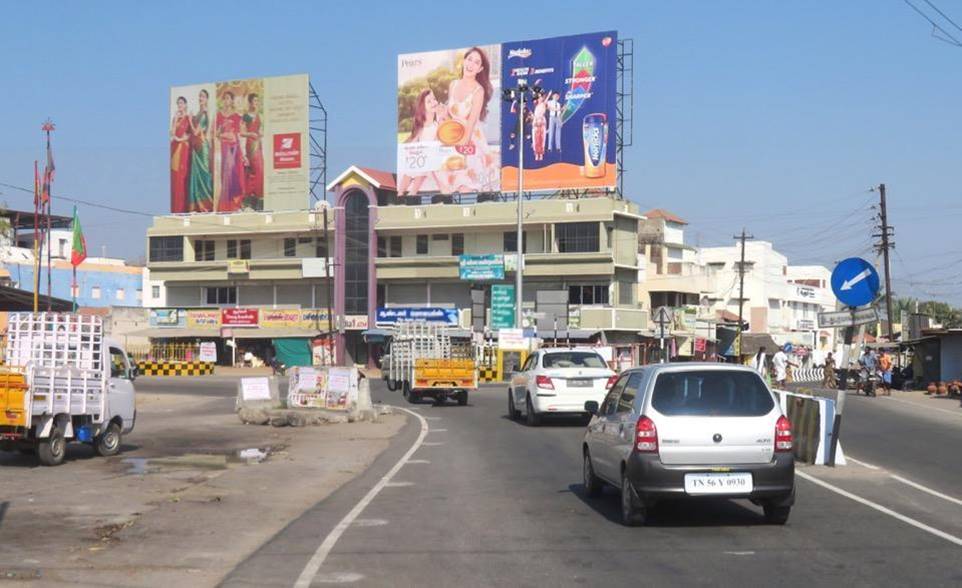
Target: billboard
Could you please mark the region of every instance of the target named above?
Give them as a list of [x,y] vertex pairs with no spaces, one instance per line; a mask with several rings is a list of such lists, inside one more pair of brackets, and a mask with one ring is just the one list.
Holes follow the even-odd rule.
[[501,167],[501,45],[487,45],[474,47],[399,55],[398,60],[397,174],[399,195],[414,195],[424,192],[456,193],[499,191]]
[[616,188],[615,138],[617,87],[617,32],[603,32],[502,44],[503,86],[512,88],[523,84],[543,91],[539,97],[526,100],[524,122],[519,120],[520,104],[505,104],[502,114],[502,190],[517,190],[519,151],[524,150],[524,190]]
[[172,213],[227,212],[245,210],[285,210],[306,208],[309,190],[309,83],[307,74],[228,81],[173,87],[170,92],[170,209]]
[[[612,188],[617,185],[615,155],[617,80],[617,32],[604,32],[438,51],[398,55],[397,175],[399,196],[415,196],[421,193],[489,192],[517,190],[519,151],[524,150],[525,190]],[[521,103],[503,101],[500,90],[522,84],[542,90],[540,97],[527,96],[521,121]]]

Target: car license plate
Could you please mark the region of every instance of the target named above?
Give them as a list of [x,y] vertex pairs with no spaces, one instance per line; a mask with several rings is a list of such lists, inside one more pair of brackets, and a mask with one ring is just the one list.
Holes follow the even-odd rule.
[[567,382],[568,387],[592,387],[593,383],[592,379],[569,379]]
[[735,494],[750,493],[753,489],[753,479],[751,473],[691,473],[685,475],[684,481],[686,494]]

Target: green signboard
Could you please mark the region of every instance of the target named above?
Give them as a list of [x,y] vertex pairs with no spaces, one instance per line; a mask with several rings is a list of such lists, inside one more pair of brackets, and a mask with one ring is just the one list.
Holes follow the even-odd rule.
[[493,330],[515,328],[515,287],[512,285],[492,285],[491,294],[491,321],[490,328]]

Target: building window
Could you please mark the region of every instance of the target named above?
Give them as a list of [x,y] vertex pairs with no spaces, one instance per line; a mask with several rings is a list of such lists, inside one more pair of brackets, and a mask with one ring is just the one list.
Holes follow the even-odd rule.
[[206,287],[206,303],[211,305],[236,304],[237,300],[237,287]]
[[399,236],[390,236],[390,257],[402,257],[402,238]]
[[99,300],[101,297],[101,290],[99,286],[94,286],[90,288],[92,289],[90,294],[92,299]]
[[618,282],[618,291],[619,289],[618,300],[619,304],[624,305],[635,305],[635,291],[633,283],[626,281]]
[[385,237],[378,236],[377,239],[377,257],[381,258],[387,256],[387,241]]
[[228,240],[226,247],[226,255],[227,259],[237,259],[237,240]]
[[315,256],[319,258],[326,258],[328,255],[328,250],[326,240],[322,237],[317,237],[315,240]]
[[[515,231],[503,232],[503,248],[504,252],[513,253],[517,253],[517,232]],[[527,253],[527,233],[523,232],[523,253]]]
[[573,285],[569,287],[569,304],[594,305],[605,305],[609,304],[609,291],[607,285]]
[[160,298],[160,286],[158,285],[153,285],[151,290],[152,298],[156,300]]
[[297,240],[294,238],[285,238],[283,242],[284,254],[285,257],[296,257],[296,250]]
[[451,235],[451,243],[452,255],[459,256],[464,254],[464,235],[460,233],[456,233]]
[[346,196],[344,221],[345,233],[344,263],[345,313],[349,315],[366,315],[368,311],[368,272],[370,260],[369,241],[369,209],[367,197],[361,192],[356,190]]
[[428,255],[428,248],[429,244],[427,235],[417,235],[416,240],[416,255]]
[[560,223],[556,225],[556,230],[558,245],[558,251],[562,253],[593,252],[599,252],[599,227],[597,223],[591,222],[583,222],[579,223]]
[[119,288],[116,292],[116,300],[121,301],[125,300],[126,293],[124,288]]
[[240,259],[246,259],[248,260],[252,258],[251,253],[251,240],[240,240]]
[[150,237],[149,244],[149,258],[151,262],[183,262],[183,248],[184,238],[177,236],[173,237]]
[[215,251],[215,242],[211,240],[194,240],[194,255],[195,261],[213,261],[215,257],[214,255]]

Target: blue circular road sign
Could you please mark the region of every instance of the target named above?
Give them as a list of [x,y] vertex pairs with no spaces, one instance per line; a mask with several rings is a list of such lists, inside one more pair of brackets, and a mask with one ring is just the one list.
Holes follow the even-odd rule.
[[848,306],[853,307],[862,306],[870,303],[876,299],[880,288],[880,281],[878,272],[870,262],[861,258],[849,258],[840,262],[832,272],[831,281],[832,290],[840,302]]

